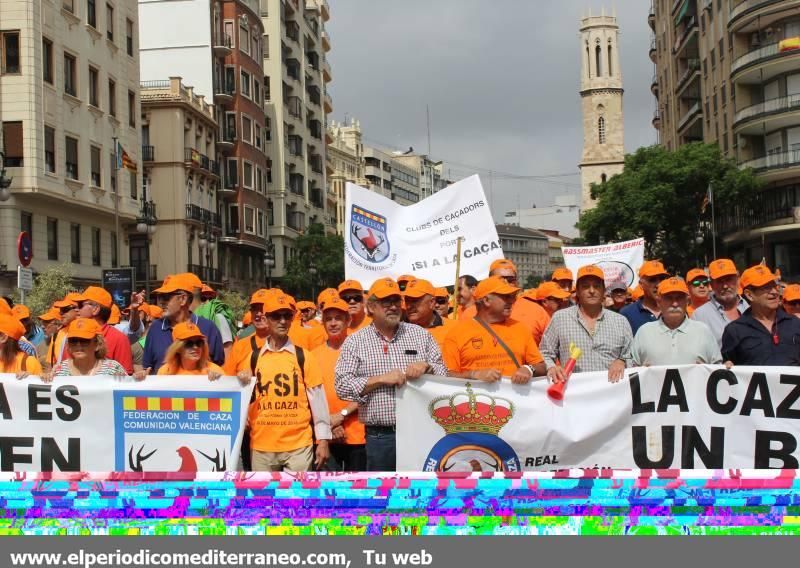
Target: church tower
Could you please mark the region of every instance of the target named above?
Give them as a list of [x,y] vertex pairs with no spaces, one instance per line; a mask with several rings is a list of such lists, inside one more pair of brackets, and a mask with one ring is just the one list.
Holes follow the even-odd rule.
[[619,30],[615,16],[598,15],[582,18],[580,31],[581,75],[581,95],[584,139],[582,159],[580,164],[582,193],[582,210],[586,211],[596,205],[590,194],[590,188],[593,183],[600,184],[623,170],[624,158],[623,87],[618,44]]

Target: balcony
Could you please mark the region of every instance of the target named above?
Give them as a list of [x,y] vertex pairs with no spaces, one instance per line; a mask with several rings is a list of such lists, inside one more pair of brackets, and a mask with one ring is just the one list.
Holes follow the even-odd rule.
[[328,58],[323,58],[323,79],[325,83],[332,82],[332,76],[331,67],[327,59]]
[[745,0],[731,8],[728,23],[728,30],[734,33],[739,31],[750,23],[757,22],[761,29],[771,24],[770,17],[773,16],[783,17],[792,13],[796,14],[800,5],[800,0]]
[[[800,93],[777,98],[743,108],[734,114],[734,130],[740,134],[755,135],[767,131],[773,131],[795,125],[800,123]],[[769,122],[769,127],[765,128],[764,122]]]
[[134,278],[138,285],[147,281],[153,281],[158,280],[157,269],[157,265],[148,265],[145,263],[132,262],[131,265],[134,269]]
[[232,150],[236,142],[237,137],[235,128],[227,127],[229,128],[222,128],[221,133],[220,131],[221,136],[217,139],[216,143],[217,149],[222,150]]
[[654,74],[651,81],[651,93],[656,97],[660,96],[659,95],[659,84],[657,76]]
[[294,81],[299,82],[301,78],[300,75],[300,63],[297,59],[293,58],[289,58],[285,60],[286,69],[286,73],[288,77]]
[[190,147],[185,147],[184,162],[185,165],[204,170],[216,176],[219,176],[219,169],[218,164],[207,156]]
[[321,35],[324,51],[328,52],[331,50],[331,46],[330,37],[327,31],[328,30],[322,30]]
[[649,55],[650,58],[653,63],[656,63],[657,59],[657,52],[656,39],[657,38],[653,37],[650,42]]
[[310,190],[310,201],[313,206],[319,209],[324,209],[323,198],[323,193],[321,188],[317,187],[311,187]]
[[661,118],[660,114],[658,110],[657,109],[654,113],[653,117],[651,122],[653,127],[657,130],[661,128]]
[[151,145],[142,145],[142,162],[155,162],[154,155],[154,147]]
[[651,1],[651,6],[648,15],[648,24],[651,28],[654,32],[655,30],[656,22],[655,9],[653,4]]
[[694,15],[687,20],[684,28],[677,41],[673,50],[673,54],[680,56],[688,48],[688,55],[694,57],[698,56],[697,47],[698,21],[696,16]]
[[196,221],[203,223],[207,223],[213,227],[217,228],[221,228],[221,222],[219,214],[207,210],[199,206],[191,204],[186,204],[186,219]]
[[679,122],[677,128],[679,132],[691,124],[696,119],[702,117],[701,103],[698,101],[690,106],[688,110],[683,116]]
[[678,79],[676,87],[676,93],[680,94],[682,90],[696,79],[699,78],[699,73],[701,66],[699,59],[689,59],[687,62],[687,67]]
[[233,39],[230,34],[225,33],[221,34],[215,34],[213,49],[214,55],[218,57],[225,57],[231,53],[233,48]]
[[733,61],[731,69],[732,80],[738,83],[749,84],[765,84],[775,77],[795,70],[800,67],[800,49],[781,49],[781,42],[777,42],[760,47],[749,52]]
[[288,114],[296,119],[300,119],[302,115],[302,102],[300,98],[296,96],[291,96],[286,99],[286,105]]
[[793,224],[795,211],[800,205],[800,185],[795,185],[764,190],[756,196],[755,202],[745,207],[736,207],[731,213],[720,215],[717,220],[717,230],[723,235],[744,231],[748,232],[756,228],[772,225]]
[[332,100],[329,94],[326,92],[324,96],[324,109],[326,114],[332,113],[333,109]]
[[800,146],[789,151],[773,153],[763,157],[743,162],[739,164],[740,169],[752,168],[754,172],[767,181],[776,181],[790,177],[795,177],[800,174]]
[[286,36],[290,39],[299,44],[299,33],[300,29],[298,23],[293,20],[286,20]]
[[321,155],[315,154],[310,156],[309,157],[309,165],[311,170],[316,173],[322,174],[323,168],[322,164],[323,162]]
[[214,80],[214,102],[218,104],[228,104],[232,102],[236,92],[234,83],[226,82],[222,80]]
[[221,273],[220,269],[211,267],[192,264],[188,264],[187,267],[188,272],[190,272],[198,276],[204,284],[212,283],[221,284],[222,282]]
[[322,123],[318,120],[314,119],[308,121],[308,127],[310,131],[312,137],[321,140],[322,138]]

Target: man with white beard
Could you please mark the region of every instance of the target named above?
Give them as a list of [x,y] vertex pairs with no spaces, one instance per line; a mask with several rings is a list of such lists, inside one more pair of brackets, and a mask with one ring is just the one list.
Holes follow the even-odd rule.
[[718,364],[722,362],[719,346],[710,329],[705,323],[688,318],[686,311],[689,301],[689,290],[684,280],[673,276],[661,282],[658,287],[658,301],[661,317],[656,321],[643,324],[635,335],[631,350],[634,366],[680,365],[689,364]]

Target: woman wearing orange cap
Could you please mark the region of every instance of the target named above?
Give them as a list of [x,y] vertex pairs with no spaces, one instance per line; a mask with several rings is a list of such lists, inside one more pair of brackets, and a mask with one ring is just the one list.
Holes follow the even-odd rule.
[[18,379],[24,378],[29,375],[42,375],[42,369],[39,361],[21,350],[19,346],[19,341],[23,336],[25,329],[18,319],[10,315],[0,315],[0,373],[15,373]]
[[194,323],[188,322],[182,322],[175,326],[172,333],[174,342],[168,349],[164,359],[164,363],[158,370],[158,375],[207,375],[210,381],[216,380],[224,374],[223,369],[210,360],[206,337]]
[[56,365],[49,376],[85,376],[98,375],[127,376],[125,369],[115,360],[106,358],[106,347],[102,334],[102,328],[94,319],[84,318],[76,318],[69,326],[66,331],[66,341],[70,359],[66,359]]

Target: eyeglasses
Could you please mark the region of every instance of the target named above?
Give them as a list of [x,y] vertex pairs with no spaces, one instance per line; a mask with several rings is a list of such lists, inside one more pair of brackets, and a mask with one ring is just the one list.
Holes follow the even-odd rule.
[[273,321],[291,321],[293,318],[293,314],[290,312],[276,312],[268,314],[268,318]]
[[448,298],[436,298],[436,304],[438,304],[443,305],[448,303]]
[[72,311],[77,309],[76,307],[72,306],[68,307],[65,307],[60,309],[60,314],[63,315],[68,313]]
[[190,340],[186,340],[184,344],[185,348],[190,349],[197,348],[201,348],[205,345],[205,340],[203,339],[194,339]]
[[700,286],[708,287],[710,283],[710,279],[699,279],[691,281],[691,285],[694,287],[702,287]]
[[67,340],[69,345],[75,346],[78,345],[83,346],[87,346],[89,345],[91,341],[90,339],[80,338],[72,337],[74,338],[68,338]]
[[339,297],[345,302],[349,304],[352,303],[359,303],[363,301],[363,297],[362,293],[357,295],[343,295]]
[[516,284],[518,280],[516,276],[498,276],[510,284]]
[[183,296],[184,294],[183,292],[177,291],[178,292],[166,293],[162,294],[158,296],[158,300],[161,302],[167,302],[173,298],[177,296]]
[[800,308],[800,300],[795,300],[793,301],[784,301],[784,304],[788,306],[796,309]]
[[376,300],[383,308],[388,308],[402,305],[402,298],[399,296],[391,296],[389,297]]

